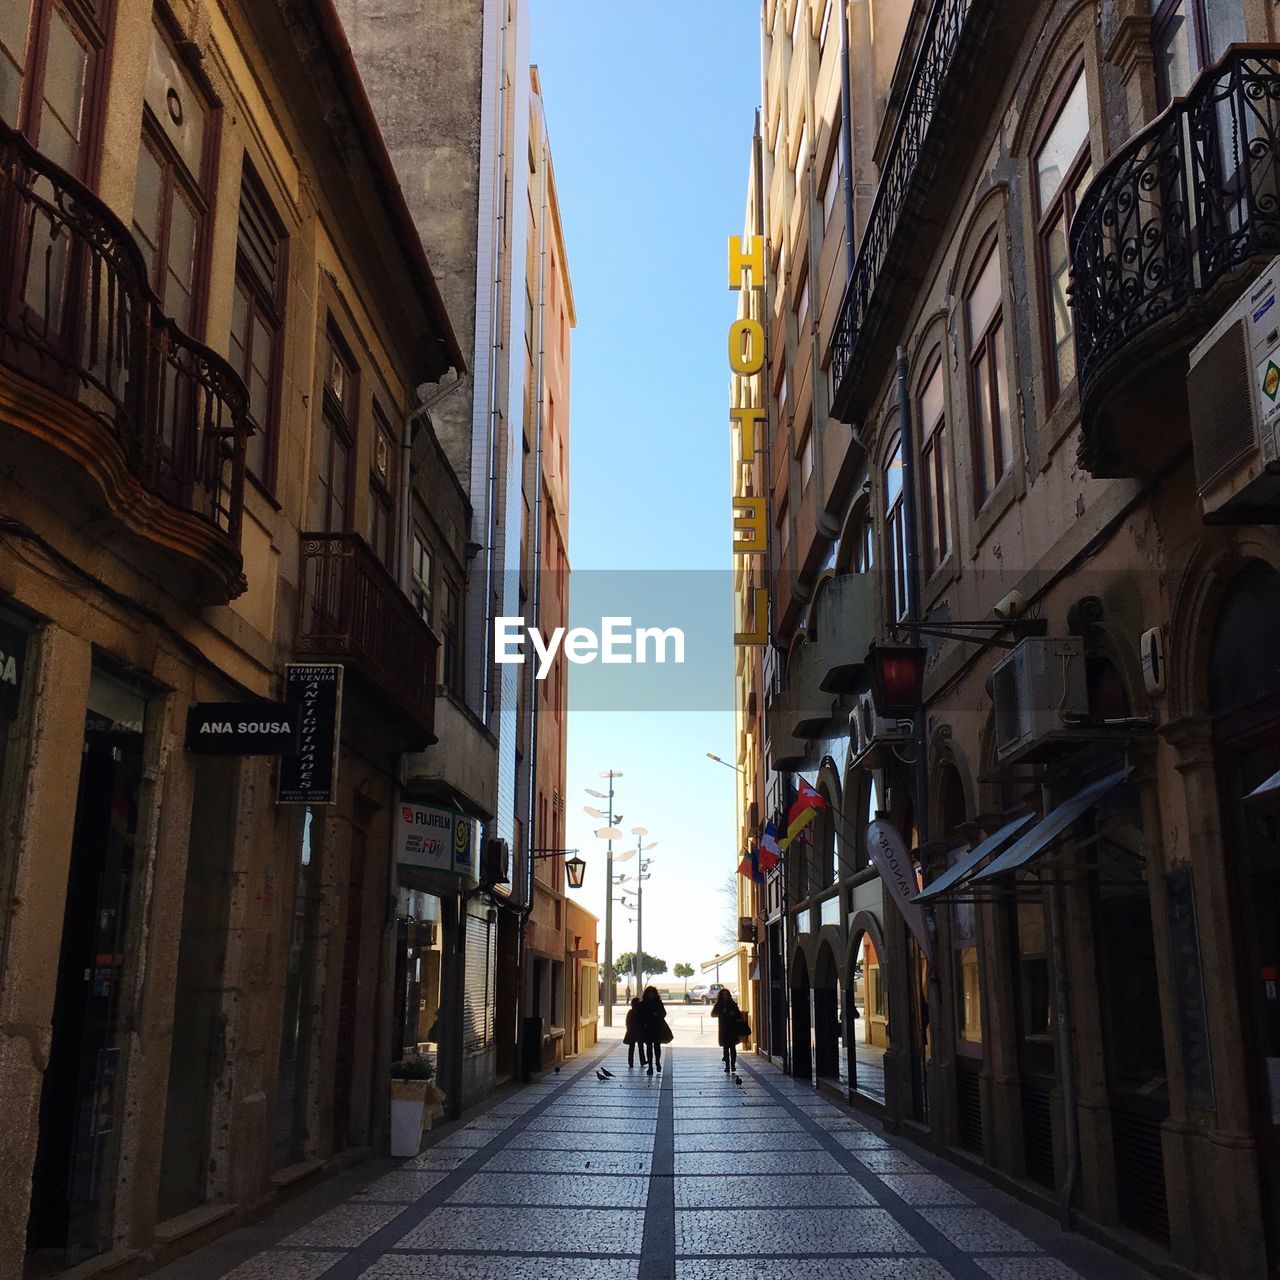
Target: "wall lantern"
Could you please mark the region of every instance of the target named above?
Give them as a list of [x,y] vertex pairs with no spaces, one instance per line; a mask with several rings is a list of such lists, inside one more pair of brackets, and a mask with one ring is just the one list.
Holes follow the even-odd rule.
[[915,716],[921,705],[927,649],[919,645],[898,645],[872,644],[867,654],[867,672],[877,714],[890,719],[907,719]]
[[583,887],[586,867],[586,861],[575,853],[575,856],[568,858],[565,863],[565,869],[568,885],[572,888],[577,889]]

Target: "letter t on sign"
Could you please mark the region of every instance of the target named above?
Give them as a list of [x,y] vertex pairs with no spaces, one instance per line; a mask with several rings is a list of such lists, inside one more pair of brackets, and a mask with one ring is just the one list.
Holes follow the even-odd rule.
[[730,236],[728,246],[728,266],[729,290],[738,291],[743,287],[742,276],[746,271],[748,289],[756,289],[764,286],[764,245],[763,236],[750,236],[748,249],[744,252],[741,236]]

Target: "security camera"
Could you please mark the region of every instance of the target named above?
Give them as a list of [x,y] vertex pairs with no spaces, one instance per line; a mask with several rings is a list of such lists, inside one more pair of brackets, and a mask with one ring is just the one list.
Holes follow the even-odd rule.
[[1027,605],[1026,597],[1018,590],[1012,590],[996,603],[993,609],[994,615],[1003,622],[1008,622],[1013,620],[1023,613]]

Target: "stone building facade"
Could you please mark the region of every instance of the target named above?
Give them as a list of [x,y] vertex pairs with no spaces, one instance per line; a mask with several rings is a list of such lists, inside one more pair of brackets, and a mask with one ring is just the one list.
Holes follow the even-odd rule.
[[[1218,1276],[1277,1275],[1277,849],[1274,811],[1254,792],[1276,773],[1280,679],[1274,656],[1280,509],[1265,477],[1241,502],[1221,504],[1220,486],[1260,452],[1214,456],[1208,424],[1248,434],[1252,368],[1199,365],[1220,321],[1253,291],[1256,340],[1266,344],[1267,267],[1277,248],[1271,200],[1280,159],[1275,103],[1280,51],[1272,6],[1248,3],[810,3],[763,4],[765,185],[770,288],[770,498],[775,527],[772,652],[784,656],[764,696],[771,810],[785,809],[798,774],[830,802],[784,870],[790,1068],[885,1115],[887,1121],[1144,1259]],[[923,698],[916,712],[871,719],[863,696],[894,654],[913,664],[923,659]],[[1057,720],[1053,741],[1031,734],[1006,667],[1019,644],[1051,654],[1038,709]],[[893,827],[910,870],[900,906],[867,854],[867,826],[878,817]],[[840,47],[848,48],[848,89],[840,90]]]

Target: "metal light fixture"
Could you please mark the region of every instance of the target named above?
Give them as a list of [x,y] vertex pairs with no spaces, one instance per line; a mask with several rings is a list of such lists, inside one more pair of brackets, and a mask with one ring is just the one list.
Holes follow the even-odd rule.
[[586,861],[579,855],[575,854],[573,857],[566,859],[565,868],[567,882],[570,888],[578,889],[583,886],[586,868]]
[[877,714],[890,719],[906,719],[915,716],[920,706],[923,688],[926,649],[919,645],[873,644],[867,654],[867,672]]

